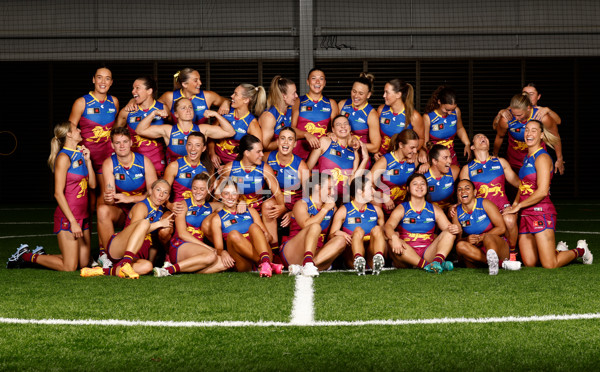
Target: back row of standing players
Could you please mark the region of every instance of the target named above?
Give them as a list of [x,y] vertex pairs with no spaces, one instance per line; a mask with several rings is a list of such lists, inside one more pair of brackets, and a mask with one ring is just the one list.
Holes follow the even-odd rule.
[[[175,75],[175,90],[155,99],[156,83],[147,76],[134,80],[132,101],[120,112],[118,101],[107,93],[113,81],[110,70],[100,67],[93,78],[94,91],[75,101],[69,121],[80,125],[83,149],[68,154],[73,161],[76,152],[87,153],[101,189],[97,211],[101,256],[115,266],[81,271],[84,276],[107,274],[132,277],[152,271],[152,246],[166,246],[169,265],[153,270],[158,277],[181,271],[215,273],[235,266],[240,272],[258,266],[262,277],[281,270],[280,261],[292,272],[315,276],[342,253],[348,266],[363,274],[367,263],[377,274],[390,257],[395,266],[414,266],[437,272],[453,269],[446,258],[463,229],[468,235],[457,244],[457,253],[468,265],[508,259],[509,250],[516,251],[518,233],[515,207],[537,188],[523,184],[515,173],[532,154],[525,138],[526,125],[538,118],[541,131],[551,136],[557,156],[555,167],[562,174],[564,165],[557,126],[561,119],[552,111],[535,105],[540,96],[534,86],[528,86],[512,98],[509,109],[500,111],[493,124],[498,128],[492,156],[488,138],[478,133],[471,144],[464,127],[453,89],[441,86],[432,94],[423,116],[413,108],[413,87],[398,78],[385,83],[384,102],[376,111],[368,102],[373,90],[373,76],[363,73],[353,84],[350,98],[338,103],[322,95],[326,82],[324,72],[313,68],[308,77],[309,93],[298,99],[294,82],[276,75],[267,95],[264,88],[241,83],[228,100],[211,91],[202,91],[199,72],[186,68]],[[560,266],[589,251],[573,249],[564,260],[554,250],[555,211],[548,198],[547,205],[530,209],[543,217],[519,229],[537,238],[524,241],[527,252],[520,252],[526,265]],[[454,224],[445,216],[453,200],[457,176],[472,181],[473,196],[459,196],[459,208],[451,214]],[[465,144],[464,156],[474,159],[460,171],[453,143],[456,136]],[[541,251],[539,235],[548,235],[550,230],[553,259]],[[505,179],[520,190],[512,208],[505,192]],[[509,133],[508,162],[495,156]],[[290,236],[278,238],[277,223],[290,227]],[[474,230],[470,225],[474,217],[489,222]],[[206,190],[214,191],[221,202],[209,203]],[[25,260],[42,264],[38,255],[27,253]],[[125,222],[125,231],[114,235],[114,225]],[[63,209],[59,200],[58,218],[71,217]],[[419,195],[420,178],[426,185],[425,195]],[[55,229],[59,235],[63,230],[55,215]],[[484,239],[486,235],[503,236],[504,240]],[[219,177],[201,177],[202,172],[216,173]],[[160,233],[152,239],[146,234],[155,229]],[[212,241],[215,250],[205,245],[205,237]],[[154,186],[162,190],[163,198],[155,195]],[[271,198],[265,198],[262,189],[270,191]],[[371,174],[355,177],[370,168]],[[180,220],[172,229],[172,217]],[[79,266],[87,266],[84,254]],[[174,212],[163,213],[164,205]],[[319,170],[311,177],[308,170]],[[161,176],[166,182],[154,181]]]

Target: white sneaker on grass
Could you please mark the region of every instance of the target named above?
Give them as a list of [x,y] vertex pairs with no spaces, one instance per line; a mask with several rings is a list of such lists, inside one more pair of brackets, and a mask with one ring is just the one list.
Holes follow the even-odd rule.
[[354,267],[357,272],[358,275],[365,275],[366,261],[364,257],[360,256],[359,256],[355,258],[354,263]]
[[499,259],[496,252],[491,249],[487,251],[486,256],[489,269],[489,275],[497,275],[499,270]]
[[153,275],[156,277],[162,277],[171,276],[167,269],[159,267],[154,267],[153,270]]
[[582,257],[583,263],[589,265],[593,264],[593,256],[591,252],[588,247],[586,240],[579,240],[577,244],[577,248],[582,248],[584,249],[584,253]]
[[566,251],[568,250],[568,246],[564,241],[560,241],[557,245],[556,247],[556,251],[560,252],[562,251]]
[[521,262],[519,261],[511,261],[505,260],[507,261],[503,261],[502,266],[503,269],[511,271],[516,271],[521,269]]
[[295,276],[302,275],[302,266],[297,264],[292,264],[288,266],[289,277],[290,276]]
[[379,275],[383,268],[385,264],[385,260],[383,256],[379,253],[378,253],[374,255],[373,260],[373,267],[372,274],[375,275]]
[[107,254],[103,252],[99,257],[97,263],[98,261],[98,265],[100,265],[104,268],[106,269],[112,267],[113,265],[111,261],[108,258]]
[[319,272],[317,267],[315,266],[313,262],[307,262],[302,268],[302,275],[304,276],[311,277],[315,277],[319,276]]

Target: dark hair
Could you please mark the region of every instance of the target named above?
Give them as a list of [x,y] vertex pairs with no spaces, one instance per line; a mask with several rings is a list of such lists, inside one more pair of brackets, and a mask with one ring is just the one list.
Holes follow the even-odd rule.
[[193,179],[192,180],[192,184],[196,181],[202,181],[206,182],[209,189],[211,188],[213,183],[214,183],[215,178],[211,177],[209,173],[205,172],[201,172],[201,173],[195,175]]
[[253,149],[253,148],[256,143],[261,143],[261,141],[255,136],[251,134],[246,134],[240,139],[239,144],[234,151],[236,151],[238,154],[235,160],[240,161],[242,160],[245,151],[249,151]]
[[390,141],[391,146],[390,147],[390,152],[396,151],[399,147],[399,144],[407,145],[410,140],[419,140],[418,134],[412,129],[408,128],[399,133],[393,135]]
[[113,127],[110,132],[110,137],[112,142],[113,141],[115,136],[120,135],[122,135],[128,137],[130,140],[131,138],[131,134],[128,127],[126,126],[122,126],[124,127]]
[[134,80],[139,80],[142,82],[146,89],[151,89],[153,90],[152,95],[153,98],[156,98],[157,92],[157,85],[156,81],[152,78],[148,76],[141,76]]
[[465,181],[471,184],[472,187],[475,192],[476,190],[476,188],[474,183],[469,179],[465,179],[467,178],[463,179],[462,179],[458,181],[456,185],[458,185],[460,182]]
[[373,88],[373,83],[375,79],[374,75],[366,72],[362,72],[359,76],[354,82],[355,83],[357,82],[366,85],[368,88],[368,92],[372,94]]
[[323,72],[324,75],[324,71],[321,69],[317,67],[312,68],[308,73],[307,76],[308,79],[312,73],[312,72],[319,71]]
[[433,112],[436,109],[441,105],[448,104],[455,105],[457,100],[456,93],[451,87],[442,85],[437,88],[433,93],[430,98],[425,109],[425,113]]
[[287,127],[287,126],[281,129],[279,133],[281,134],[283,131],[289,131],[293,133],[294,137],[294,139],[297,139],[297,134],[295,129],[291,127]]
[[393,79],[387,82],[387,84],[390,84],[396,93],[401,93],[401,99],[405,108],[405,123],[407,127],[410,124],[414,110],[414,90],[412,85],[400,79]]
[[[212,162],[209,157],[208,150],[207,152],[206,149],[202,153],[200,157],[200,161],[211,175],[214,171],[214,166]],[[202,139],[204,147],[205,146],[207,146],[207,140],[205,135],[201,132],[197,131],[192,131],[188,136],[188,142],[190,137],[197,137]],[[187,142],[186,140],[186,144],[187,146]]]
[[428,154],[430,164],[433,159],[438,160],[442,151],[448,150],[449,151],[448,147],[445,146],[440,144],[435,144],[429,149]]
[[94,78],[95,76],[98,71],[98,70],[102,69],[106,69],[111,72],[111,77],[112,75],[112,71],[106,64],[102,64],[100,65],[95,69],[94,74]]
[[426,192],[425,197],[427,198],[428,193],[427,180],[427,179],[423,174],[415,172],[409,176],[406,182],[407,187],[407,191],[405,199],[405,201],[410,201],[411,196],[410,191],[410,185],[413,180],[417,178],[421,178],[425,181],[426,187]]
[[538,93],[539,95],[539,90],[535,83],[529,82],[531,83],[529,83],[522,87],[524,88],[527,87],[531,87],[535,89]]
[[365,190],[365,185],[369,183],[369,178],[365,174],[361,174],[353,179],[350,183],[349,188],[349,194],[351,198],[351,199],[355,199],[358,190],[363,191]]
[[[173,110],[176,111],[177,111],[177,109],[181,103],[182,102],[186,100],[189,100],[190,102],[192,101],[188,98],[182,96],[178,99],[176,100],[173,106]],[[192,104],[193,106],[193,103]]]

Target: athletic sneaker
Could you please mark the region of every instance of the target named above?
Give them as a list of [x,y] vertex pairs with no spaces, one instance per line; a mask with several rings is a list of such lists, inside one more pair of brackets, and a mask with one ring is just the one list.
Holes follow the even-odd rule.
[[22,257],[25,253],[32,253],[29,249],[27,244],[21,244],[20,246],[13,255],[9,257],[6,266],[7,269],[10,269],[21,268],[24,263],[25,263]]
[[301,265],[293,264],[291,265],[288,266],[289,276],[294,276],[301,275],[303,270]]
[[365,275],[366,261],[364,257],[360,256],[359,256],[355,258],[354,263],[354,267],[357,272],[358,275]]
[[583,263],[589,265],[593,263],[593,256],[591,252],[588,247],[586,240],[579,240],[577,244],[577,248],[582,248],[584,249],[584,253],[582,257],[583,261]]
[[428,272],[433,273],[441,274],[443,271],[444,270],[440,263],[436,261],[434,261],[427,265],[426,265],[424,269]]
[[489,269],[489,275],[497,275],[499,270],[499,259],[496,252],[491,249],[487,251],[486,256]]
[[98,260],[98,264],[103,268],[108,269],[106,268],[110,268],[114,265],[113,264],[104,251],[99,257]]
[[104,274],[103,268],[99,267],[88,268],[90,267],[85,267],[81,269],[80,274],[81,277],[88,277],[103,276]]
[[506,270],[512,271],[516,271],[521,269],[521,262],[519,261],[509,261],[505,260],[502,264],[502,268]]
[[282,274],[283,269],[283,265],[282,264],[278,264],[274,263],[271,262],[271,268],[273,273],[276,274]]
[[167,269],[159,267],[154,267],[153,269],[153,273],[154,277],[162,277],[171,276],[171,275]]
[[162,268],[166,268],[165,269],[169,267],[173,266],[171,262],[169,261],[164,261],[164,263],[162,267]]
[[375,275],[379,275],[383,268],[385,264],[385,260],[383,256],[379,253],[378,253],[373,256],[373,267],[372,274]]
[[271,277],[272,275],[272,268],[270,262],[264,262],[259,265],[259,276],[262,277]]
[[135,272],[131,265],[129,263],[125,263],[119,270],[117,275],[121,278],[130,279],[139,279],[139,273]]
[[564,241],[560,241],[557,245],[556,247],[556,251],[560,252],[562,251],[566,251],[568,250],[568,246]]
[[303,276],[312,277],[317,277],[319,276],[319,272],[317,267],[315,266],[313,262],[307,262],[302,268],[302,274]]
[[444,261],[441,265],[443,269],[443,271],[452,271],[454,268],[454,264],[450,261]]
[[36,246],[36,248],[32,250],[31,254],[46,255],[47,253],[45,251],[43,246]]

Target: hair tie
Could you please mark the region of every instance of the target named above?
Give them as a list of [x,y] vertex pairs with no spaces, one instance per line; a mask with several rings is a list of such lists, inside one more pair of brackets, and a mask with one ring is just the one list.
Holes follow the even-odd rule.
[[255,87],[254,90],[257,91],[260,89],[257,87]]
[[173,75],[175,79],[179,79],[178,78],[180,74],[180,71],[178,71]]

